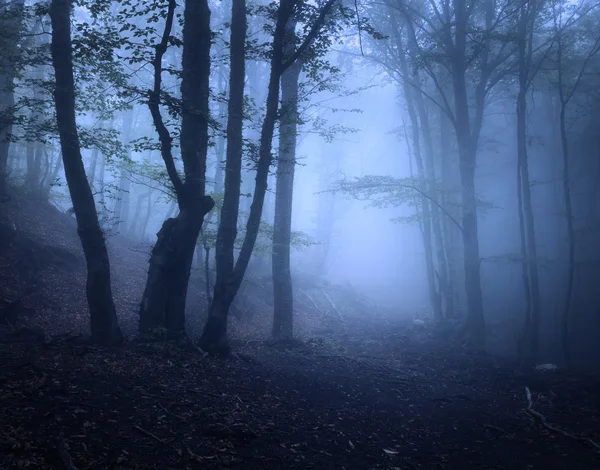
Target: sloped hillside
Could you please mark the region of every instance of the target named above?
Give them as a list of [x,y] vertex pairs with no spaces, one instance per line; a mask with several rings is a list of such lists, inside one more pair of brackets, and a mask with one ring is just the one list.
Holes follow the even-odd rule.
[[[74,217],[59,210],[46,200],[14,189],[14,196],[10,202],[0,205],[0,323],[6,328],[22,326],[41,327],[47,334],[86,334],[88,330],[88,313],[85,295],[85,262]],[[348,331],[363,334],[379,321],[385,321],[387,314],[367,299],[359,295],[348,286],[338,286],[303,278],[296,281],[295,298],[296,309],[295,330],[299,336],[309,336]],[[138,308],[144,286],[151,247],[117,236],[109,236],[107,240],[111,265],[113,292],[121,327],[126,335],[133,336],[137,332]],[[263,339],[270,335],[272,316],[272,284],[269,279],[250,278],[245,281],[232,309],[229,328],[231,336],[240,340]],[[207,308],[204,278],[197,269],[193,269],[188,292],[188,332],[193,338],[200,334]]]
[[[88,328],[88,317],[85,293],[85,262],[74,217],[61,212],[47,201],[25,193],[17,191],[11,201],[0,206],[0,295],[3,320],[15,325],[39,326],[51,334],[67,333],[86,333]],[[135,332],[137,319],[136,310],[143,289],[148,255],[128,241],[119,237],[110,237],[108,241],[113,279],[113,290],[122,328],[128,335]]]

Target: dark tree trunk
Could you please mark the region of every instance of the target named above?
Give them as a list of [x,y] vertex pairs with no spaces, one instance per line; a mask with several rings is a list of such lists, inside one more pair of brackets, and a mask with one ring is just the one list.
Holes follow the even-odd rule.
[[[272,257],[272,265],[274,316],[272,331],[273,338],[292,339],[293,335],[293,320],[294,304],[290,260],[290,251],[294,179],[296,160],[297,130],[298,126],[298,83],[301,70],[301,62],[296,62],[282,74],[281,81],[282,105],[279,132],[279,152],[277,164]],[[287,57],[293,53],[296,40],[295,33],[296,21],[289,20],[286,41]]]
[[9,200],[7,188],[8,181],[8,166],[14,109],[14,79],[19,67],[20,53],[18,45],[21,38],[22,28],[24,1],[18,0],[13,2],[2,2],[3,12],[3,18],[0,18],[0,124],[0,202]]
[[[481,63],[481,73],[475,89],[475,112],[471,123],[467,85],[467,70],[468,58],[467,43],[470,9],[465,0],[455,0],[455,41],[451,47],[453,51],[452,74],[452,82],[454,95],[455,127],[460,165],[462,208],[462,233],[464,256],[465,290],[467,305],[466,328],[467,340],[469,344],[479,349],[485,349],[485,323],[480,271],[481,267],[478,233],[477,203],[475,185],[475,177],[479,138],[482,126],[486,94],[488,90],[489,69],[488,61],[490,52],[487,43],[482,49],[479,59]],[[485,15],[486,29],[491,31],[494,11],[492,2],[485,1]]]
[[116,343],[123,340],[118,324],[111,289],[109,259],[103,234],[99,224],[93,196],[86,176],[78,138],[75,109],[75,90],[73,72],[70,22],[71,0],[52,0],[50,14],[52,25],[52,60],[55,71],[56,85],[54,93],[57,119],[66,178],[73,205],[87,266],[87,275],[86,292],[90,312],[92,340],[102,343]]
[[[26,154],[27,170],[25,183],[27,188],[33,191],[38,191],[41,177],[41,168],[42,144],[38,142],[28,142]],[[41,66],[37,66],[32,75],[34,81],[33,85],[34,91],[33,98],[34,108],[31,112],[30,119],[30,125],[38,127],[40,123],[40,112],[38,108],[43,97],[41,86],[41,82],[44,76],[44,72]]]
[[264,203],[268,185],[269,170],[272,162],[272,143],[279,105],[280,78],[283,72],[294,63],[312,42],[324,25],[326,18],[336,1],[329,0],[322,7],[319,15],[312,27],[310,33],[291,58],[284,62],[283,49],[286,24],[291,16],[296,2],[292,0],[281,0],[279,5],[272,46],[270,75],[267,96],[265,117],[262,125],[254,193],[246,226],[246,232],[238,258],[231,274],[221,284],[217,281],[209,316],[200,341],[200,346],[206,351],[217,353],[228,351],[227,338],[227,319],[228,311],[241,285],[253,251],[259,230]]
[[247,25],[245,0],[232,0],[231,36],[230,41],[230,66],[226,161],[224,185],[224,197],[218,229],[216,245],[216,277],[215,290],[210,307],[208,320],[200,340],[200,345],[205,351],[227,353],[226,337],[227,331],[227,314],[236,293],[229,292],[232,287],[230,280],[235,268],[234,249],[238,222],[243,150],[243,117],[245,73],[245,46]]
[[519,88],[516,111],[517,123],[517,148],[518,162],[517,167],[520,231],[523,258],[524,278],[524,285],[526,301],[526,314],[522,342],[519,346],[519,352],[521,357],[528,362],[533,363],[537,360],[541,307],[536,240],[527,149],[527,92],[529,87],[532,51],[533,24],[537,10],[536,2],[527,2],[521,9],[518,27],[518,70]]
[[184,18],[182,69],[182,125],[180,139],[181,153],[184,166],[185,179],[183,183],[176,171],[171,149],[172,139],[162,120],[160,109],[162,58],[167,48],[175,10],[175,0],[170,0],[165,29],[154,60],[154,86],[148,103],[161,144],[161,153],[176,193],[180,211],[176,218],[165,220],[151,255],[149,272],[140,310],[140,331],[144,335],[181,339],[185,338],[185,307],[189,277],[196,245],[204,217],[214,206],[213,199],[205,195],[205,179],[208,144],[210,53],[211,42],[210,13],[207,0],[194,1],[188,0],[185,7]]

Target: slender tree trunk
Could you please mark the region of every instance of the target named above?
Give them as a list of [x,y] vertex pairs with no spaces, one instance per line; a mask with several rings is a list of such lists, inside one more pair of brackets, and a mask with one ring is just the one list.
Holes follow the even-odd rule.
[[[429,194],[422,154],[420,134],[421,127],[419,123],[414,101],[414,95],[408,80],[408,68],[402,42],[396,26],[397,49],[400,66],[403,77],[403,90],[411,125],[412,141],[413,153],[418,172],[420,189],[423,194]],[[422,234],[425,258],[427,277],[431,304],[436,322],[442,320],[443,314],[440,294],[436,284],[435,267],[433,255],[432,220],[431,202],[427,197],[423,196],[420,200],[422,211]],[[395,16],[391,15],[392,21]],[[395,20],[393,24],[395,27]]]
[[[279,134],[279,152],[276,175],[276,192],[275,201],[272,258],[272,266],[274,310],[274,318],[272,330],[273,337],[284,339],[293,339],[293,314],[294,310],[292,282],[290,260],[290,253],[294,176],[296,161],[297,132],[298,122],[298,85],[301,68],[301,62],[296,62],[282,74],[281,81],[282,105]],[[294,50],[296,21],[289,20],[286,40],[287,54],[290,57]]]
[[[460,183],[457,171],[459,166],[456,161],[457,157],[454,151],[447,151],[450,143],[450,123],[445,113],[440,107],[439,118],[440,122],[441,184],[442,193],[441,204],[458,219],[460,215],[452,208],[460,206],[454,195]],[[448,318],[455,318],[460,306],[460,295],[456,286],[459,285],[460,263],[460,243],[458,239],[458,230],[448,217],[444,217],[442,226],[448,265],[448,279],[447,279],[449,295],[446,299],[448,303],[446,313]]]
[[560,112],[560,132],[563,163],[563,187],[567,233],[568,255],[567,268],[566,291],[564,305],[562,327],[562,344],[566,362],[570,368],[572,365],[572,360],[570,336],[570,328],[571,306],[574,288],[575,268],[575,243],[573,213],[571,192],[570,173],[570,164],[569,145],[566,127],[565,117],[566,113],[566,103],[563,101]]
[[246,226],[246,232],[237,261],[230,276],[222,283],[216,283],[212,305],[199,345],[206,351],[218,353],[228,351],[226,331],[228,311],[241,285],[253,251],[258,235],[268,182],[269,172],[272,161],[272,142],[278,113],[279,103],[280,79],[282,74],[308,46],[324,25],[326,19],[336,0],[329,0],[321,7],[321,11],[305,41],[299,46],[296,54],[285,62],[283,60],[283,49],[286,24],[292,14],[295,4],[294,0],[281,0],[279,4],[271,54],[271,65],[265,115],[262,126],[256,175],[255,189]]
[[[27,142],[27,149],[26,154],[27,168],[25,184],[28,189],[34,191],[38,190],[41,174],[41,156],[42,144],[38,142]],[[37,66],[34,70],[32,74],[34,82],[32,86],[34,87],[33,100],[33,108],[30,115],[30,125],[37,127],[40,123],[40,115],[39,104],[43,97],[40,83],[44,76],[44,72],[42,66]]]
[[[469,16],[467,2],[463,0],[454,0],[456,22],[455,31],[454,57],[452,64],[452,82],[454,94],[455,126],[459,154],[462,204],[462,234],[464,253],[465,286],[467,305],[466,329],[468,343],[479,349],[485,349],[485,326],[480,271],[480,258],[478,234],[477,203],[475,185],[476,160],[478,149],[479,134],[482,125],[487,79],[486,74],[488,50],[482,51],[480,59],[482,63],[481,76],[475,91],[475,115],[472,124],[470,119],[466,72],[467,62],[467,36]],[[488,10],[490,1],[485,3]]]
[[541,308],[536,240],[527,150],[527,93],[529,86],[532,50],[533,21],[537,10],[535,2],[521,6],[518,28],[518,45],[519,89],[516,113],[517,118],[518,190],[520,230],[524,268],[524,284],[526,300],[526,316],[523,334],[523,342],[520,348],[521,357],[525,360],[533,363],[537,359]]
[[89,170],[88,172],[89,174],[88,178],[89,178],[90,185],[93,189],[95,181],[98,163],[98,160],[99,150],[97,147],[93,148],[91,158]]
[[52,39],[51,50],[56,84],[54,93],[58,128],[61,144],[66,178],[74,209],[87,266],[87,279],[86,290],[90,314],[92,339],[100,343],[116,343],[123,339],[119,328],[111,290],[109,258],[103,234],[99,224],[93,196],[86,176],[80,148],[76,124],[75,103],[75,89],[73,73],[70,21],[71,0],[53,0],[50,7],[50,14],[52,25]]
[[10,198],[7,191],[8,177],[8,163],[10,151],[10,137],[12,133],[12,127],[14,116],[14,80],[19,66],[20,52],[18,45],[21,39],[23,19],[24,0],[17,0],[13,2],[2,2],[4,18],[0,18],[0,129],[0,202],[8,201]]
[[[437,265],[436,273],[439,284],[438,301],[440,305],[437,319],[441,320],[443,316],[453,316],[454,304],[452,298],[453,294],[449,287],[448,274],[448,265],[442,228],[443,220],[438,205],[430,202],[431,212],[431,227],[433,238],[432,251],[435,250]],[[414,91],[410,88],[415,104],[419,119],[418,124],[422,132],[424,147],[424,176],[426,177],[427,193],[435,202],[439,203],[439,194],[434,161],[434,148],[429,116],[423,95],[420,90]],[[413,25],[409,22],[408,28],[411,35],[407,42],[413,58],[418,56],[417,40]],[[417,62],[413,62],[411,71],[413,84],[421,84],[422,82]],[[404,68],[405,74],[409,74],[403,49],[399,48],[400,59],[405,62]],[[444,313],[441,303],[443,299],[446,308]],[[397,37],[400,37],[398,32]]]
[[239,211],[243,150],[243,119],[245,72],[245,48],[247,25],[245,0],[232,0],[232,10],[230,52],[230,66],[226,161],[224,185],[224,197],[216,243],[216,277],[215,290],[209,312],[209,316],[200,341],[200,346],[207,351],[227,354],[230,348],[226,345],[227,325],[227,314],[235,296],[231,279],[235,268],[234,251]]
[[[122,167],[120,171],[119,184],[119,189],[115,203],[114,216],[114,222],[113,229],[115,233],[126,234],[128,225],[130,221],[129,216],[130,196],[131,182],[128,176],[128,168]],[[127,157],[130,158],[131,154],[131,149],[129,148],[134,122],[134,114],[133,109],[128,109],[123,115],[123,126],[122,133],[123,145],[128,146]]]

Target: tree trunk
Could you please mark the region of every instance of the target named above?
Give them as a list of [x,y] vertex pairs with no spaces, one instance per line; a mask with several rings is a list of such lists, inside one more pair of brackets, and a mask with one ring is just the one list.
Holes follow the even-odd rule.
[[285,29],[296,2],[292,0],[282,0],[279,4],[272,48],[270,74],[266,105],[266,111],[262,126],[256,174],[255,189],[246,226],[246,232],[239,255],[232,272],[223,282],[217,281],[209,316],[200,341],[200,346],[206,351],[217,353],[228,351],[227,338],[227,317],[228,311],[241,285],[253,251],[260,227],[261,219],[268,183],[269,171],[272,161],[272,142],[278,113],[279,103],[280,79],[282,74],[312,42],[323,26],[327,15],[337,0],[329,0],[322,7],[319,15],[312,27],[311,32],[298,48],[296,54],[285,62],[283,60],[283,50]]
[[[403,77],[403,91],[411,124],[412,146],[418,173],[420,190],[424,194],[429,194],[422,154],[420,134],[421,127],[419,124],[414,102],[413,90],[408,82],[408,68],[402,43],[397,26],[395,28],[397,32],[397,49],[400,66]],[[422,196],[420,201],[422,210],[422,235],[429,292],[431,305],[434,315],[435,321],[442,321],[443,315],[440,293],[436,285],[435,268],[433,254],[432,221],[431,202],[427,197]],[[394,18],[392,14],[392,21],[395,26]]]
[[[25,184],[28,189],[34,191],[38,191],[41,175],[41,166],[42,144],[39,142],[27,142],[27,149],[26,153],[27,169]],[[33,126],[37,128],[40,124],[40,117],[39,104],[43,98],[41,87],[41,82],[44,77],[44,72],[42,66],[37,66],[32,73],[33,82],[32,87],[34,88],[33,101],[33,108],[30,115],[30,121],[29,125]],[[38,133],[36,129],[33,133]]]
[[[126,234],[129,222],[130,190],[131,186],[131,182],[128,176],[128,168],[122,167],[120,171],[119,184],[119,188],[115,203],[113,229],[114,233]],[[132,133],[134,117],[133,109],[129,108],[123,115],[122,141],[123,145],[127,147],[127,156],[129,159],[131,155],[130,142]]]
[[[293,292],[290,261],[290,253],[294,176],[296,161],[297,129],[298,125],[298,83],[301,70],[301,62],[296,62],[282,74],[281,81],[282,105],[279,133],[279,153],[277,165],[272,256],[272,265],[274,316],[272,334],[274,338],[293,339]],[[288,24],[288,29],[286,41],[287,55],[290,56],[293,52],[296,39],[295,31],[296,21],[290,20]]]
[[[432,250],[436,252],[437,266],[436,272],[439,285],[438,299],[439,311],[435,318],[440,321],[443,316],[453,317],[454,305],[448,279],[448,266],[445,243],[442,228],[443,221],[439,206],[439,193],[435,170],[433,141],[429,117],[423,94],[420,89],[415,92],[408,87],[414,101],[419,119],[414,125],[418,125],[422,133],[424,146],[424,177],[426,177],[426,187],[427,193],[434,202],[428,201],[431,209],[431,229],[433,237]],[[408,29],[410,36],[407,42],[408,48],[414,58],[418,56],[417,40],[413,25],[409,22]],[[420,87],[422,82],[417,62],[413,61],[411,71],[413,84]],[[398,51],[404,72],[408,77],[408,69],[400,39]],[[444,300],[445,312],[442,305]],[[400,38],[399,31],[396,37]]]
[[527,93],[529,86],[532,49],[533,22],[537,11],[535,3],[531,4],[522,5],[518,26],[518,62],[519,88],[516,113],[517,121],[517,147],[518,161],[517,168],[520,229],[524,271],[524,284],[526,300],[526,315],[523,333],[523,341],[519,348],[521,357],[528,362],[533,363],[537,360],[541,307],[536,240],[527,149]]
[[89,175],[88,177],[90,184],[91,187],[94,188],[94,184],[95,182],[98,163],[98,160],[99,150],[96,146],[95,148],[93,148],[91,157],[90,166],[88,171]]
[[575,268],[575,242],[573,213],[571,193],[570,172],[570,163],[569,146],[565,120],[566,110],[566,102],[562,100],[560,114],[560,129],[561,145],[563,161],[563,186],[567,234],[567,240],[568,252],[566,290],[563,313],[562,326],[562,343],[565,359],[568,366],[572,367],[572,360],[570,338],[570,326],[571,306],[574,288]]
[[[476,156],[477,158],[479,136],[482,124],[487,82],[486,74],[488,50],[484,49],[481,54],[481,77],[475,89],[475,115],[472,124],[470,119],[466,72],[467,62],[467,37],[469,14],[467,2],[463,0],[455,0],[455,20],[456,18],[454,53],[452,65],[452,82],[454,94],[455,128],[459,153],[462,203],[462,234],[464,253],[465,288],[467,304],[466,330],[468,343],[479,349],[485,349],[485,325],[480,273],[480,257],[478,235],[477,204],[475,186]],[[486,10],[486,24],[490,20]],[[486,2],[486,7],[489,11],[490,2]]]
[[215,256],[216,260],[216,277],[215,290],[209,312],[209,316],[199,343],[204,350],[216,353],[227,354],[229,349],[226,343],[227,327],[227,314],[235,296],[231,279],[235,268],[234,251],[239,211],[243,150],[243,120],[245,69],[245,46],[247,26],[245,0],[232,0],[230,51],[230,65],[226,160],[224,186],[224,196],[217,236]]
[[213,199],[205,195],[206,182],[205,178],[208,147],[210,53],[211,42],[210,11],[207,0],[186,1],[184,16],[181,93],[182,97],[182,124],[180,138],[181,154],[184,165],[185,182],[181,181],[176,171],[171,150],[171,137],[162,120],[160,109],[162,58],[167,48],[175,10],[175,0],[170,0],[165,29],[154,60],[154,88],[150,93],[149,106],[161,144],[161,154],[176,192],[180,211],[176,218],[166,220],[158,234],[157,241],[152,251],[148,276],[140,310],[140,332],[146,336],[174,339],[185,339],[185,308],[189,278],[196,244],[204,218],[214,205]]
[[73,205],[87,266],[87,275],[86,292],[90,312],[92,340],[102,343],[115,343],[123,340],[118,324],[111,290],[109,258],[103,234],[99,224],[93,196],[86,176],[77,132],[75,108],[75,90],[73,72],[70,22],[71,0],[53,0],[50,9],[52,28],[52,39],[51,50],[56,84],[54,93],[57,119],[66,178]]
[[12,133],[12,125],[14,117],[14,80],[19,66],[20,52],[18,45],[21,38],[24,2],[23,0],[17,0],[13,2],[2,2],[3,10],[3,18],[0,18],[0,121],[0,202],[10,200],[7,189],[8,179],[8,164],[10,148],[10,137]]

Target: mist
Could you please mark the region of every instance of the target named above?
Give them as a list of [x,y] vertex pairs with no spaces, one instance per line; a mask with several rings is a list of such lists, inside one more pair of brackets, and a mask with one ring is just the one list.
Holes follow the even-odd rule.
[[41,468],[226,468],[489,468],[594,468],[598,466],[599,372],[600,181],[599,4],[593,1],[281,0],[40,1],[0,1],[0,336],[1,394],[13,403],[0,413],[7,423],[41,422],[40,431],[1,432],[0,443],[11,449],[0,461],[4,469],[36,464]]

